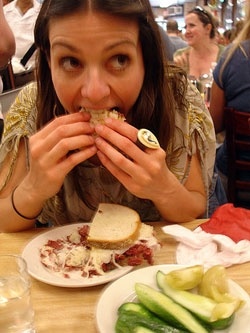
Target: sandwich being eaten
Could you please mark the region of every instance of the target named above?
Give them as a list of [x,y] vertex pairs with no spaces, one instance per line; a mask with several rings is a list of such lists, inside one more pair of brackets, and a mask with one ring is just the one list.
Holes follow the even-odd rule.
[[83,111],[89,113],[91,116],[90,123],[92,123],[94,125],[100,124],[104,124],[104,120],[107,118],[111,118],[120,120],[121,121],[125,121],[125,116],[121,113],[115,110],[96,110],[84,109],[84,108],[80,111],[83,112]]
[[127,207],[119,205],[101,203],[91,223],[82,225],[75,228],[72,233],[62,238],[54,240],[50,239],[40,248],[40,256],[42,264],[51,270],[66,278],[70,278],[77,275],[87,279],[97,275],[102,275],[114,269],[118,269],[124,266],[134,266],[144,264],[142,263],[152,264],[155,250],[159,249],[160,245],[154,234],[154,230],[152,226],[142,223],[137,212]]

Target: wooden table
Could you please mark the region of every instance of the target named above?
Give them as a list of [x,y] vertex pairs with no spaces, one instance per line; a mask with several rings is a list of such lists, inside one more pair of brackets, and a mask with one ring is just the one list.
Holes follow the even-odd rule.
[[[35,325],[38,333],[94,333],[98,332],[95,325],[95,311],[98,300],[102,292],[106,285],[84,288],[67,288],[52,286],[36,280],[32,278],[32,299],[35,312]],[[7,234],[0,234],[0,254],[20,254],[27,243],[34,237],[44,231],[40,229],[34,229],[29,231]],[[157,237],[162,244],[162,248],[155,256],[155,264],[166,264],[175,263],[175,257],[176,241],[171,237],[163,233],[161,229],[166,223],[160,222],[151,224],[155,227]],[[250,263],[248,263],[228,268],[228,276],[234,280],[250,294],[250,281],[249,277],[250,267]],[[193,222],[182,224],[190,229],[194,229],[198,225],[204,220],[197,220]]]

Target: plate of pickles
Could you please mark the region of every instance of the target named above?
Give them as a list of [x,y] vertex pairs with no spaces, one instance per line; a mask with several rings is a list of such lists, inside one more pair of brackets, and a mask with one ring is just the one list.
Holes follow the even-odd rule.
[[138,269],[120,278],[106,287],[99,300],[96,311],[96,322],[99,333],[128,333],[132,332],[141,333],[161,332],[178,333],[192,332],[197,333],[250,333],[249,317],[250,309],[250,298],[246,291],[239,285],[228,277],[225,267],[218,265],[205,270],[202,265],[188,266],[176,265],[157,265]]

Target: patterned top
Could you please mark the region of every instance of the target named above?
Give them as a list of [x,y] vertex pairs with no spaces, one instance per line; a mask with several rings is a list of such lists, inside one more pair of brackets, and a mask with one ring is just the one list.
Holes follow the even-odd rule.
[[[190,67],[189,62],[189,56],[191,48],[192,47],[188,46],[187,47],[180,49],[176,50],[173,56],[175,61],[175,59],[176,57],[181,56],[184,54],[186,54],[186,61],[183,65],[183,67],[188,74],[189,74]],[[218,45],[218,52],[216,61],[218,61],[224,49],[224,46],[219,44]]]
[[[43,223],[61,224],[72,223],[79,221],[90,221],[97,207],[99,202],[111,202],[128,206],[136,210],[140,214],[142,221],[156,221],[162,218],[153,203],[149,200],[141,199],[133,195],[129,192],[102,166],[94,166],[87,161],[74,168],[66,177],[62,187],[58,194],[48,200],[44,207],[39,220]],[[215,155],[215,137],[213,124],[209,113],[197,89],[191,83],[188,88],[187,96],[189,103],[188,113],[181,110],[176,111],[176,119],[175,136],[172,146],[167,150],[168,161],[168,166],[182,184],[188,176],[192,156],[198,149],[201,162],[202,174],[208,197],[212,184],[213,171]],[[36,118],[37,114],[36,103],[36,97],[37,89],[35,83],[31,83],[23,88],[6,115],[3,139],[0,148],[0,169],[8,154],[11,162],[8,174],[0,181],[0,192],[5,187],[13,172],[17,158],[19,142],[23,138],[26,142],[29,136],[36,132]],[[82,200],[83,195],[86,200]]]

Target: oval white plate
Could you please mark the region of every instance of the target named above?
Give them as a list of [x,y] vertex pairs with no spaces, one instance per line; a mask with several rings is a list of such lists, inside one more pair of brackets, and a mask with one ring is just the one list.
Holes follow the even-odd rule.
[[[120,278],[108,286],[107,287],[102,294],[97,305],[96,314],[97,328],[100,333],[115,333],[115,325],[117,318],[117,310],[122,303],[133,300],[135,296],[134,286],[136,282],[144,283],[156,288],[157,288],[156,281],[156,274],[158,270],[160,270],[166,273],[172,270],[177,269],[184,266],[174,265],[160,265],[152,266],[136,270]],[[248,294],[237,284],[231,280],[229,280],[230,292],[235,295],[246,301],[246,304],[236,314],[233,324],[227,330],[213,331],[220,333],[250,333],[250,327],[249,315],[250,311],[250,299]]]
[[42,246],[49,240],[56,240],[59,238],[64,237],[72,233],[78,227],[88,224],[89,223],[78,223],[74,224],[58,227],[53,228],[41,234],[30,241],[25,247],[22,253],[22,257],[26,260],[29,274],[36,279],[45,283],[52,285],[63,287],[88,287],[103,284],[114,280],[118,278],[131,271],[134,268],[131,266],[126,266],[119,269],[112,270],[104,275],[100,276],[96,276],[89,278],[82,277],[70,278],[65,278],[57,274],[50,271],[41,263],[39,251]]

